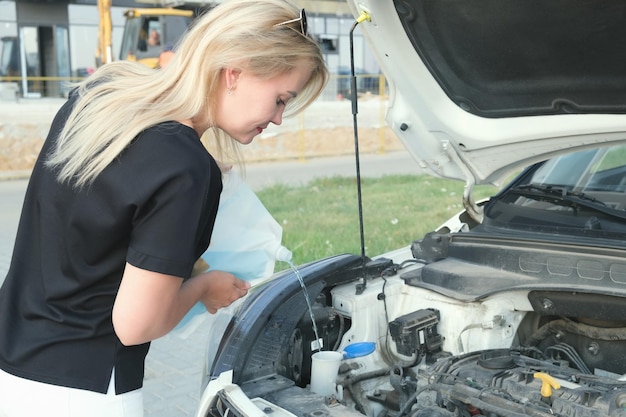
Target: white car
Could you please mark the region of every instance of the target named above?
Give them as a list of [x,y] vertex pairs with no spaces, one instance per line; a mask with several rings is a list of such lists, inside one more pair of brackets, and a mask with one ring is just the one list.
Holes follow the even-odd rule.
[[[434,231],[393,252],[367,259],[358,254],[341,254],[297,267],[312,304],[310,313],[296,272],[283,271],[236,306],[218,313],[211,330],[216,337],[209,346],[203,392],[197,416],[398,417],[626,416],[626,2],[577,0],[348,0],[362,30],[389,83],[389,108],[385,119],[426,172],[466,182],[463,211]],[[475,203],[471,191],[476,184],[497,183],[516,169],[520,173],[487,202]],[[323,365],[312,370],[313,356],[318,350],[331,357]],[[329,374],[319,383],[321,372]]]

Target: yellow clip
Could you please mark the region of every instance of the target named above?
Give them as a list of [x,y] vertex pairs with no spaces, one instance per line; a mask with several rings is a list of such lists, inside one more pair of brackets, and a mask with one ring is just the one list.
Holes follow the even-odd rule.
[[359,16],[356,20],[359,24],[365,21],[371,22],[371,18],[369,14],[366,12],[362,10]]
[[560,384],[551,376],[545,373],[541,372],[536,372],[533,376],[538,379],[540,379],[542,383],[541,392],[542,397],[546,398],[550,398],[552,395],[552,389],[560,389]]

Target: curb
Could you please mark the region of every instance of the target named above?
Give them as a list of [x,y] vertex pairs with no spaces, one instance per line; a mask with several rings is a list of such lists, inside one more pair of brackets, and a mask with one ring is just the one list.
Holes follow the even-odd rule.
[[29,178],[31,174],[31,170],[16,170],[14,171],[4,171],[0,172],[0,181],[19,180],[27,179]]

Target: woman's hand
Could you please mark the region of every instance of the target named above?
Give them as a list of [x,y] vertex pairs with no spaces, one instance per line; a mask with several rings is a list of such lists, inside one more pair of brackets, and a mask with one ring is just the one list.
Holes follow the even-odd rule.
[[136,345],[153,340],[164,335],[176,326],[183,317],[198,301],[202,302],[210,313],[215,313],[218,309],[229,305],[236,300],[247,294],[250,284],[229,273],[221,271],[211,271],[198,275],[183,282],[182,278],[149,271],[127,264],[113,308],[112,317],[114,329],[121,342],[125,345]]
[[208,311],[213,314],[220,308],[226,307],[238,299],[246,295],[250,287],[250,283],[237,278],[233,274],[223,271],[210,271],[200,275],[195,279],[201,279],[205,281],[203,286],[206,290],[200,301],[204,304]]

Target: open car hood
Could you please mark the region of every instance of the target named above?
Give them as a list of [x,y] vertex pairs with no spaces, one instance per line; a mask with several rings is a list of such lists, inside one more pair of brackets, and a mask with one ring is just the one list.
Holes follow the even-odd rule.
[[626,141],[626,2],[599,2],[584,0],[347,0],[355,16],[369,17],[354,29],[363,33],[388,81],[389,100],[386,118],[388,124],[424,169],[438,176],[464,180],[470,184],[495,183],[511,170],[578,148],[595,147],[604,142]]

